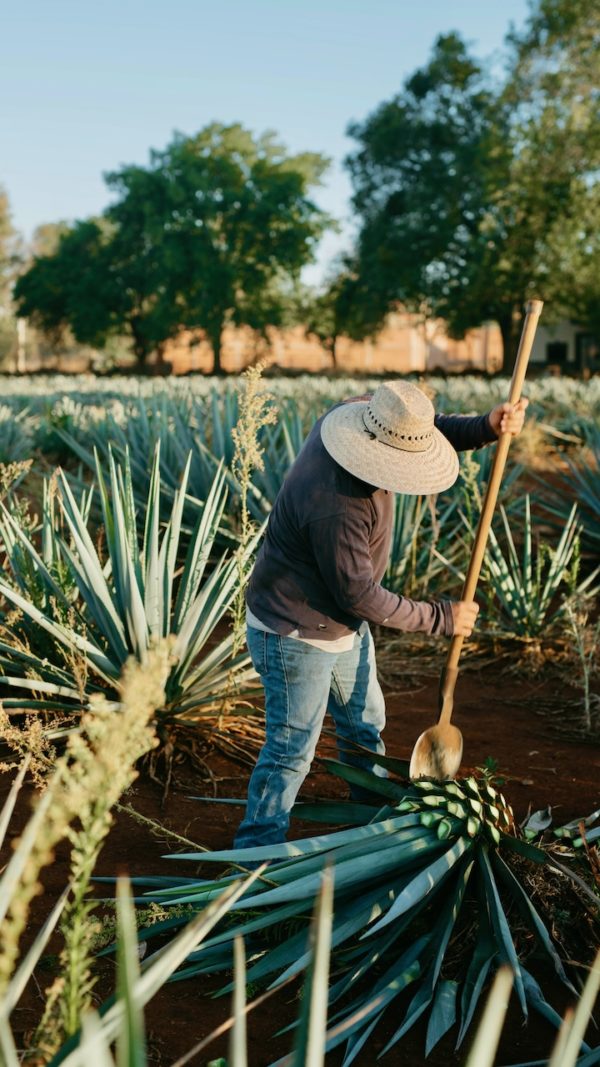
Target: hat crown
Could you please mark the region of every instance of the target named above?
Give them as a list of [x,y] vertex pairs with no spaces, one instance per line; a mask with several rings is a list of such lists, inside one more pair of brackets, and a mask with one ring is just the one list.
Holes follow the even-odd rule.
[[363,417],[366,429],[381,442],[405,451],[426,451],[432,444],[434,433],[434,408],[428,397],[417,387],[411,383],[393,381],[382,383],[374,393],[367,407]]

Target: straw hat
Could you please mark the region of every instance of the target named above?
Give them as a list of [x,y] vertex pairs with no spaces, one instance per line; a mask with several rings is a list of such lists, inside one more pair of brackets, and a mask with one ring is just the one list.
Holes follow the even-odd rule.
[[353,401],[338,406],[326,415],[321,425],[321,435],[324,446],[335,461],[356,477],[374,486],[405,494],[432,494],[449,488],[458,477],[459,465],[457,453],[447,439],[434,425],[434,408],[427,396],[413,384],[402,381],[388,381],[379,386],[369,401]]

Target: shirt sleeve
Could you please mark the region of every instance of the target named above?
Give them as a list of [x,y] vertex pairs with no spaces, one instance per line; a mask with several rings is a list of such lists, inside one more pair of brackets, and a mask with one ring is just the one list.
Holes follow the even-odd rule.
[[456,451],[465,451],[475,449],[496,441],[497,437],[490,424],[488,414],[477,416],[450,414],[436,414],[435,419],[435,425],[451,443]]
[[369,545],[369,515],[368,510],[356,507],[336,515],[311,522],[308,527],[312,548],[323,581],[341,610],[357,618],[403,631],[452,636],[453,631],[453,618],[450,601],[417,601],[392,593],[374,580]]

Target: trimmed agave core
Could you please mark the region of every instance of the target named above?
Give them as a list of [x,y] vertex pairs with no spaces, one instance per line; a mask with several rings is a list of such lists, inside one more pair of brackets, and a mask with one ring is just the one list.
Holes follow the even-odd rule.
[[[464,832],[472,839],[484,834],[494,846],[500,845],[501,833],[515,833],[514,813],[502,794],[498,792],[484,779],[478,780],[472,776],[465,779],[438,783],[428,779],[419,779],[412,782],[411,790],[416,796],[407,795],[396,807],[397,812],[420,813],[420,824],[427,828],[436,827],[437,837],[441,840],[447,839],[451,834]],[[455,819],[462,823],[462,827],[456,827]]]

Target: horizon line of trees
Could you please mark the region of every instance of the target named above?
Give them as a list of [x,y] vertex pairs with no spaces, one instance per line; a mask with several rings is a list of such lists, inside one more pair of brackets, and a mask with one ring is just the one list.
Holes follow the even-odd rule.
[[483,322],[495,320],[502,331],[506,370],[514,360],[524,301],[535,296],[545,299],[550,319],[568,318],[600,337],[600,7],[585,0],[535,0],[523,31],[509,34],[506,73],[494,78],[455,32],[437,38],[427,63],[406,79],[399,93],[347,130],[356,144],[347,159],[359,232],[353,250],[335,261],[326,284],[316,292],[300,284],[301,269],[313,260],[320,237],[333,222],[311,198],[330,162],[319,153],[289,154],[272,132],[257,137],[242,126],[213,123],[190,138],[178,133],[163,151],[151,151],[147,166],[126,166],[105,177],[113,202],[99,217],[40,227],[28,255],[11,226],[7,197],[0,192],[0,359],[10,345],[15,313],[28,319],[53,344],[70,335],[78,343],[102,350],[125,338],[140,367],[154,354],[160,364],[167,343],[183,330],[200,331],[212,347],[215,372],[220,373],[222,334],[226,325],[245,325],[265,337],[267,328],[301,323],[336,359],[336,342],[342,334],[358,341],[377,334],[395,307],[446,320],[450,336],[459,337]]

